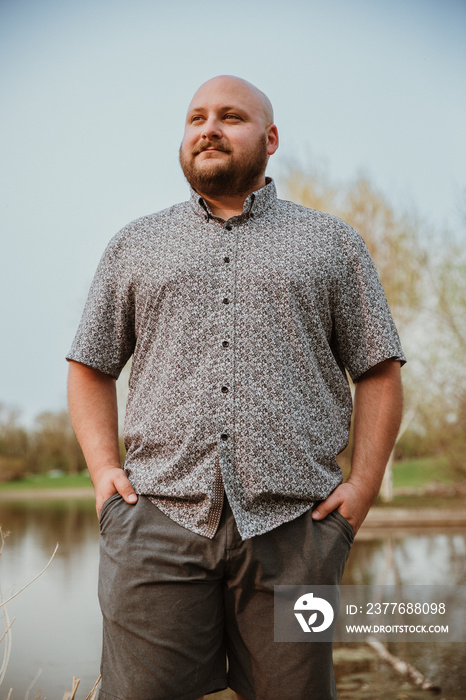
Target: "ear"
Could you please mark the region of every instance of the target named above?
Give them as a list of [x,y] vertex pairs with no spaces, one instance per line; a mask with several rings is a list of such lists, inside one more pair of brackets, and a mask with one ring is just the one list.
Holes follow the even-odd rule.
[[272,124],[267,127],[266,131],[267,137],[267,153],[270,155],[274,154],[278,147],[279,143],[278,131],[275,124]]

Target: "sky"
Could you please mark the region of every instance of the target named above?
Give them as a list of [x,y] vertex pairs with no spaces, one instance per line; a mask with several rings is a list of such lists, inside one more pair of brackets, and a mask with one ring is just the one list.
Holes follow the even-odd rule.
[[131,220],[187,199],[188,188],[177,161],[187,105],[198,86],[214,75],[234,73],[254,83],[272,99],[281,143],[267,171],[279,184],[291,162],[324,167],[333,181],[345,182],[364,172],[395,207],[415,211],[437,231],[460,230],[460,205],[466,191],[466,4],[465,0],[271,0],[196,3],[189,0],[0,0],[0,248],[2,265],[0,279],[0,404],[19,409],[21,422],[29,425],[40,412],[65,409],[67,365],[64,358],[72,342],[97,263],[109,239]]

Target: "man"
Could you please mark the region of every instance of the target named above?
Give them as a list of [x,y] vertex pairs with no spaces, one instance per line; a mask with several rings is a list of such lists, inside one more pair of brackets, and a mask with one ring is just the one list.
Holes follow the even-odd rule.
[[[277,584],[338,584],[354,537],[376,495],[399,425],[401,409],[400,367],[405,358],[371,257],[358,234],[337,218],[277,199],[274,183],[264,176],[268,159],[279,146],[270,100],[253,85],[234,76],[219,76],[201,85],[189,106],[179,160],[191,188],[191,200],[131,223],[112,239],[100,263],[71,352],[69,382],[70,413],[94,483],[101,530],[99,595],[104,621],[101,699],[192,700],[228,685],[246,700],[323,700],[336,697],[330,645],[273,642],[273,587]],[[132,365],[125,423],[126,461],[121,470],[118,453],[115,378],[132,355]],[[356,383],[352,472],[345,484],[335,458],[347,445],[352,404],[345,368]]]

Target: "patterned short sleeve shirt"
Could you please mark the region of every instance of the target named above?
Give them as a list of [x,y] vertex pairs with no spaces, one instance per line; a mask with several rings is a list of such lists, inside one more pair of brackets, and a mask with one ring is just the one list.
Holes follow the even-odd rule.
[[132,222],[112,239],[99,264],[75,340],[67,359],[77,361],[117,378],[130,356],[132,361],[124,434],[127,453],[124,467],[137,493],[147,495],[163,512],[184,527],[210,538],[217,530],[225,491],[243,539],[258,535],[302,514],[317,500],[324,499],[343,480],[336,458],[348,443],[352,403],[346,372],[355,380],[374,365],[389,358],[406,361],[377,272],[362,238],[347,224],[332,216],[278,199],[273,181],[268,179],[266,186],[247,197],[242,214],[225,221],[214,216],[202,198],[192,190],[190,200]]

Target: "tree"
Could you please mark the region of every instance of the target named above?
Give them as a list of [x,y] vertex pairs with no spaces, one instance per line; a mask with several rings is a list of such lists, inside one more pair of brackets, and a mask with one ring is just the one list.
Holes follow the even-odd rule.
[[53,469],[58,469],[71,474],[75,474],[86,468],[84,458],[72,428],[71,422],[67,411],[55,412],[45,412],[36,417],[35,428],[32,440],[34,448],[30,463],[31,471],[38,473],[43,473]]
[[437,301],[436,312],[440,332],[443,373],[442,380],[438,393],[437,399],[443,410],[442,420],[437,423],[440,443],[457,477],[464,478],[466,474],[466,375],[464,371],[464,359],[466,355],[466,257],[464,246],[451,240],[443,241],[442,252],[438,260],[434,261],[431,274],[434,280]]
[[19,425],[18,420],[19,415],[17,411],[0,404],[0,481],[8,481],[23,477],[27,468],[26,464],[29,447],[29,440],[27,432],[24,428]]

